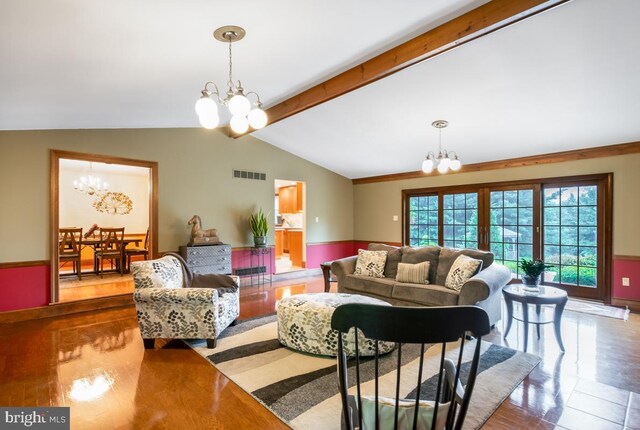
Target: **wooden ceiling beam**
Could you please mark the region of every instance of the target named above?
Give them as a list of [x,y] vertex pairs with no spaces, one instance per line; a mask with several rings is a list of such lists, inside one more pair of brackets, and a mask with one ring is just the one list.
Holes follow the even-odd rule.
[[468,42],[564,3],[571,0],[492,0],[485,4],[358,65],[267,109],[269,125],[340,96]]

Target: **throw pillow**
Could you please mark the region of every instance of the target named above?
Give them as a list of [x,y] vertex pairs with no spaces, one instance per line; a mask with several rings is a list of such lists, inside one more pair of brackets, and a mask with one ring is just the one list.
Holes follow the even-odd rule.
[[481,260],[474,259],[465,255],[459,255],[452,265],[446,278],[445,287],[458,291],[460,291],[464,283],[480,270],[482,262]]
[[428,278],[429,272],[430,262],[426,261],[424,262],[415,264],[399,263],[397,272],[396,281],[404,283],[425,284],[429,284]]
[[358,255],[354,274],[368,276],[378,278],[384,278],[384,271],[387,255],[387,251],[370,251],[359,249]]
[[[380,397],[378,399],[378,407],[381,429],[389,429],[394,428],[395,410],[395,398]],[[398,429],[413,429],[415,400],[407,399],[400,399],[398,407]],[[375,396],[362,396],[362,430],[375,429],[375,413],[376,407]],[[435,401],[420,400],[418,408],[418,429],[430,429],[434,411]],[[440,430],[444,428],[450,403],[439,403],[437,418],[434,428]],[[357,404],[357,399],[354,397],[353,401]]]

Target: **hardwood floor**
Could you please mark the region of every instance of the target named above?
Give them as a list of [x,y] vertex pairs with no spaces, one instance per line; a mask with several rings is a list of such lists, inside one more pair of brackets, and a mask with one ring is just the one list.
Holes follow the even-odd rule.
[[[155,350],[144,350],[133,306],[34,321],[0,325],[0,406],[71,406],[71,428],[81,429],[158,428],[271,429],[288,427],[181,341],[157,341]],[[515,390],[486,423],[486,429],[541,428],[582,428],[638,428],[640,413],[640,357],[640,348],[637,341],[640,334],[640,317],[633,313],[628,322],[569,311],[565,311],[562,328],[567,354],[560,354],[551,326],[544,327],[539,341],[534,335],[530,336],[529,352],[542,357],[542,363]],[[273,283],[273,287],[241,287],[241,318],[273,313],[277,300],[292,294],[323,291],[322,277],[316,276]],[[503,326],[501,322],[486,340],[522,350],[522,327],[514,324],[506,341],[502,339]]]

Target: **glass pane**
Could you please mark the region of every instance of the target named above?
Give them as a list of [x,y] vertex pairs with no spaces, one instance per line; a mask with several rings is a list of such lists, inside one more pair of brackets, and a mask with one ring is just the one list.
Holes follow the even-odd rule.
[[516,191],[505,191],[504,194],[504,207],[517,207],[518,205],[518,192]]
[[587,267],[579,267],[578,278],[578,284],[582,286],[592,287],[596,287],[596,283],[597,279],[596,269]]
[[543,211],[544,219],[544,224],[545,226],[550,225],[560,225],[560,212],[559,208],[555,208],[554,207],[550,208],[544,208],[544,213]]
[[455,243],[451,240],[445,240],[444,242],[444,246],[447,247],[455,247],[454,244]]
[[490,242],[502,242],[503,238],[503,228],[499,226],[491,226],[490,229]]
[[428,212],[426,211],[419,211],[418,214],[418,223],[420,224],[424,224],[428,223]]
[[597,205],[597,186],[580,186],[579,189],[579,205]]
[[439,243],[438,242],[438,237],[439,231],[438,233],[438,228],[437,224],[434,226],[430,226],[428,232],[429,230],[429,236],[435,244]]
[[578,193],[578,187],[562,187],[561,190],[561,200],[560,202],[561,206],[573,206],[577,205],[578,201],[577,197]]
[[428,197],[419,197],[419,209],[422,210],[426,210],[428,205]]
[[419,240],[416,238],[410,238],[409,242],[410,246],[419,246]]
[[531,208],[521,208],[519,209],[518,210],[518,224],[521,225],[533,225],[533,209]]
[[436,196],[430,196],[428,206],[429,210],[438,210],[438,197]]
[[577,285],[577,266],[568,266],[562,265],[560,273],[560,282],[565,284]]
[[502,225],[503,223],[503,219],[502,210],[501,208],[499,209],[491,209],[490,214],[490,224],[493,225]]
[[454,208],[459,209],[464,209],[466,206],[466,195],[464,194],[455,194],[454,197]]
[[558,246],[551,246],[548,245],[544,246],[544,253],[543,257],[544,261],[549,263],[552,264],[558,264],[560,260],[560,247]]
[[597,246],[597,227],[581,227],[579,230],[579,245],[586,246]]
[[477,208],[477,193],[470,193],[466,194],[466,207],[469,208]]
[[454,224],[465,224],[465,211],[463,210],[454,210]]
[[418,238],[419,236],[419,227],[416,225],[410,225],[409,229],[410,233],[410,237],[414,238]]
[[444,210],[443,213],[443,224],[452,224],[453,222],[453,210]]
[[498,260],[502,260],[504,258],[503,255],[503,245],[500,243],[491,243],[490,246],[490,251],[494,254],[494,258]]
[[544,206],[558,206],[560,202],[560,189],[558,188],[545,188],[544,191]]
[[472,241],[467,241],[465,245],[465,248],[473,249],[477,249],[478,248],[477,243],[478,242]]
[[578,225],[578,207],[561,207],[561,221],[562,225]]
[[518,205],[520,207],[532,207],[533,205],[533,190],[520,190],[518,193],[518,200],[519,198]]
[[579,247],[579,259],[578,264],[581,266],[597,267],[597,251],[595,247]]
[[475,226],[467,226],[466,229],[466,240],[471,241],[477,241],[477,227]]
[[544,230],[544,243],[547,244],[555,244],[559,245],[560,243],[560,228],[558,227],[545,227]]
[[409,222],[410,224],[414,224],[418,222],[418,211],[410,211],[409,218]]
[[511,208],[509,209],[505,208],[504,211],[504,218],[503,222],[504,224],[515,225],[518,223],[518,210],[515,208]]
[[444,239],[447,240],[452,240],[454,236],[453,235],[453,226],[449,225],[445,225],[444,228]]
[[560,232],[561,236],[560,238],[561,244],[570,245],[577,245],[578,241],[577,232],[578,234],[578,229],[575,227],[561,227]]
[[597,206],[580,206],[579,209],[579,222],[581,226],[597,226]]
[[490,194],[490,204],[491,208],[502,207],[502,199],[503,193],[500,191],[492,191]]
[[573,246],[561,246],[560,264],[565,265],[577,265],[577,247]]
[[465,242],[463,241],[455,241],[454,243],[454,247],[457,248],[465,248]]
[[533,246],[531,245],[527,245],[519,244],[518,247],[518,260],[522,259],[523,258],[532,259],[533,257]]
[[533,243],[533,227],[531,226],[519,226],[518,229],[518,242],[530,244]]

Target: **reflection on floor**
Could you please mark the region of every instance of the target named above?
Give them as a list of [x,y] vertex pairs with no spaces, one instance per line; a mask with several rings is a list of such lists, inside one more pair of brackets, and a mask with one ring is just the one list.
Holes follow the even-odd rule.
[[276,258],[275,262],[276,266],[276,272],[277,274],[290,272],[295,271],[304,270],[304,268],[302,267],[292,265],[289,254],[284,252],[281,257]]
[[59,302],[65,302],[93,298],[124,294],[133,292],[133,279],[131,274],[125,274],[121,276],[118,272],[110,274],[105,274],[103,278],[93,274],[83,275],[82,280],[78,280],[77,277],[61,277],[59,281]]
[[[154,350],[144,350],[133,305],[123,308],[10,324],[0,324],[0,406],[71,406],[72,428],[286,428],[282,422],[248,394],[240,389],[203,358],[179,341],[159,340]],[[561,355],[550,324],[542,327],[540,340],[536,338],[534,328],[529,339],[529,352],[542,357],[542,362],[512,393],[488,420],[483,429],[596,429],[640,428],[640,353],[640,315],[633,314],[625,321],[566,310],[562,322],[563,337],[567,352]],[[241,319],[274,313],[277,301],[288,295],[323,291],[323,279],[319,276],[274,282],[273,286],[241,287]],[[522,323],[514,323],[506,340],[502,338],[504,327],[502,320],[485,340],[522,350]],[[477,386],[474,395],[489,395]],[[336,292],[336,284],[331,284],[331,291]]]

